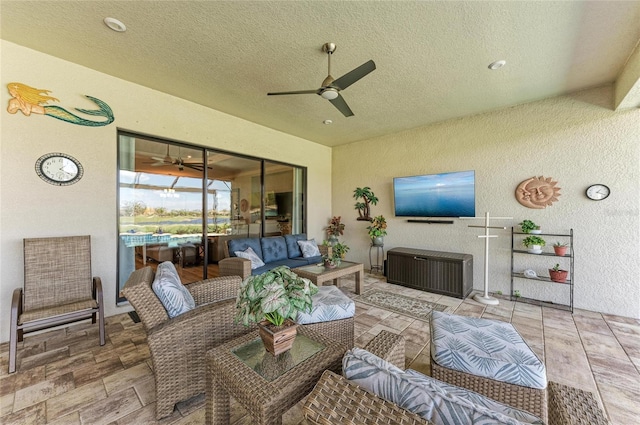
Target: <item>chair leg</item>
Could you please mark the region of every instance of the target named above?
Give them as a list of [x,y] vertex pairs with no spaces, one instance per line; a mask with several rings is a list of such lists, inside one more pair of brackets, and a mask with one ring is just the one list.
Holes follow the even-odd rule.
[[17,323],[12,320],[11,322],[10,337],[9,363],[8,373],[14,373],[16,370],[17,341],[18,334]]
[[101,304],[99,307],[98,318],[98,322],[100,338],[100,345],[103,346],[105,345],[105,331],[104,310],[104,306]]

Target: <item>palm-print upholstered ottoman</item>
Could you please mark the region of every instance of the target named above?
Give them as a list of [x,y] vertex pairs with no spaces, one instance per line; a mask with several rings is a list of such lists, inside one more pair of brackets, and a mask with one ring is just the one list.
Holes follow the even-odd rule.
[[336,286],[331,285],[329,286],[320,286],[318,293],[312,297],[312,311],[308,313],[299,312],[297,316],[296,322],[319,332],[328,337],[343,343],[349,349],[354,347],[354,325],[355,303]]
[[434,311],[431,320],[431,362],[432,376],[438,380],[469,389],[506,404],[529,412],[547,421],[546,391],[547,383],[545,366],[510,323],[493,320],[460,316]]

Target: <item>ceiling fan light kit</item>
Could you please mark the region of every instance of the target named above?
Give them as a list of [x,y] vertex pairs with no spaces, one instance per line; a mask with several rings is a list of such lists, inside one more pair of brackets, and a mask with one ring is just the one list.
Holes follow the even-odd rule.
[[328,57],[328,74],[322,83],[320,88],[313,90],[292,91],[284,92],[271,92],[266,95],[282,95],[305,94],[316,94],[329,101],[346,117],[353,116],[354,114],[340,94],[340,91],[345,89],[371,72],[376,69],[375,62],[371,60],[356,68],[336,80],[331,75],[331,55],[336,51],[336,45],[333,43],[325,43],[322,48],[323,52],[327,53]]

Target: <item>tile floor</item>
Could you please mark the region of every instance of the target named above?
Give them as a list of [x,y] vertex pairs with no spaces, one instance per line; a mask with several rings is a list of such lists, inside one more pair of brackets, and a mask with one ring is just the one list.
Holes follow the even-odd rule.
[[[27,337],[19,352],[18,373],[7,375],[8,344],[0,344],[0,424],[108,424],[113,425],[136,424],[204,424],[204,397],[200,396],[179,404],[172,415],[160,421],[154,420],[155,397],[151,364],[142,325],[133,323],[127,313],[107,318],[107,343],[103,348],[98,345],[97,326],[82,324]],[[567,312],[502,300],[498,306],[486,307],[471,300],[461,300],[388,284],[380,275],[366,275],[363,291],[375,288],[389,290],[449,306],[448,311],[464,315],[490,318],[512,322],[537,354],[545,361],[549,379],[593,392],[601,402],[613,425],[640,424],[640,320],[625,318],[578,310],[572,315]],[[363,346],[382,329],[403,334],[406,339],[407,366],[429,374],[429,328],[426,322],[357,302],[355,331],[358,346]],[[252,421],[241,407],[234,402],[232,423],[247,425]],[[298,424],[302,421],[301,411],[298,404],[284,416],[284,424]],[[354,280],[342,279],[339,286],[348,294],[353,294]]]

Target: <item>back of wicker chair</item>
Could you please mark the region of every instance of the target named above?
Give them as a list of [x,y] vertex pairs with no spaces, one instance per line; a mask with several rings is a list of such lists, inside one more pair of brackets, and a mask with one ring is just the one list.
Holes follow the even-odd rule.
[[100,345],[105,345],[104,320],[104,310],[101,281],[99,277],[92,277],[91,262],[91,240],[89,235],[82,236],[37,238],[28,238],[23,240],[24,254],[24,286],[14,290],[12,301],[10,325],[10,347],[9,374],[16,371],[17,342],[22,341],[25,333],[44,329],[91,318],[93,323],[99,322]]
[[153,270],[149,267],[133,271],[122,292],[136,310],[146,330],[156,385],[156,418],[161,419],[171,414],[176,403],[186,400],[205,391],[206,369],[206,352],[223,343],[254,330],[254,326],[248,327],[234,323],[236,297],[242,281],[238,276],[219,277],[185,285],[193,295],[197,308],[170,319],[151,287],[154,277]]

